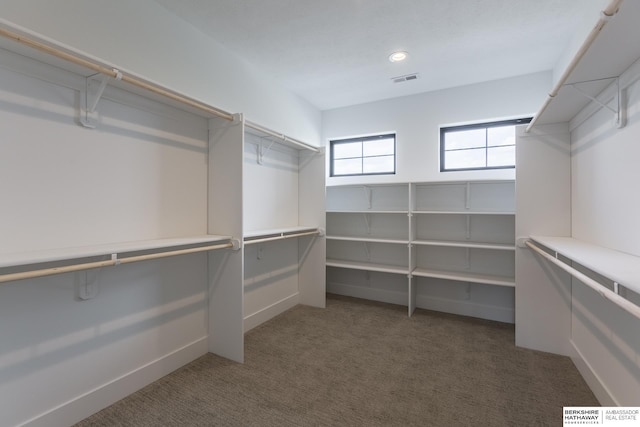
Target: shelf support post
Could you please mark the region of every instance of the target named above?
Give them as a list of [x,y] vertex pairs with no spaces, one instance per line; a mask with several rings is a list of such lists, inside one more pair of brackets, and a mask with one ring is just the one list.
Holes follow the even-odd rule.
[[467,211],[470,207],[470,201],[471,193],[470,195],[471,189],[470,182],[468,182],[466,183],[465,202],[465,209],[467,209]]
[[368,209],[372,209],[372,189],[366,186],[363,186],[363,188],[365,192],[365,196],[367,200],[368,204]]
[[466,217],[466,239],[469,240],[470,240],[470,225],[471,219],[470,215],[467,214]]
[[363,216],[366,228],[367,235],[370,235],[371,233],[371,223],[370,214],[366,213],[363,213]]

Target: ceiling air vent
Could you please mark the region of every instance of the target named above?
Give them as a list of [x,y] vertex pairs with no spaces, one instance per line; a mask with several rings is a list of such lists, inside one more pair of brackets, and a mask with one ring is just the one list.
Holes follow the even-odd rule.
[[395,77],[394,76],[391,80],[395,83],[399,83],[408,81],[415,80],[418,78],[418,73],[413,73],[415,74],[411,74]]

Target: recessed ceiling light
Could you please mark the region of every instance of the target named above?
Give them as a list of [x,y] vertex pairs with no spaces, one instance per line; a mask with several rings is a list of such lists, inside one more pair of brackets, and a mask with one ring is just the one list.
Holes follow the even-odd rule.
[[404,51],[399,51],[392,53],[389,57],[389,61],[392,62],[399,62],[404,60],[408,57],[408,53]]

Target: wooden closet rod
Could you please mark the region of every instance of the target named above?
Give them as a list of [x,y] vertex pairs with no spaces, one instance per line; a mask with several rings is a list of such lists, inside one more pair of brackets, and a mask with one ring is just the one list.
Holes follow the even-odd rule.
[[27,279],[78,271],[96,268],[112,266],[167,257],[228,248],[235,246],[230,241],[230,243],[170,251],[144,255],[135,256],[118,259],[113,255],[111,260],[84,263],[29,271],[23,272],[0,275],[0,283],[11,281]]
[[204,103],[169,90],[143,80],[133,76],[127,75],[114,68],[110,68],[68,52],[59,49],[9,30],[0,27],[0,35],[32,48],[94,71],[120,80],[151,92],[165,97],[215,116],[231,121],[233,121],[233,115]]
[[276,132],[247,120],[245,120],[245,125],[260,132],[262,132],[277,138],[281,140],[301,147],[302,148],[315,152],[319,152],[319,149],[315,147],[303,142],[298,140]]
[[586,285],[594,290],[604,298],[617,305],[636,317],[640,319],[640,307],[629,301],[616,293],[605,287],[601,284],[587,276],[583,273],[555,258],[540,248],[530,241],[526,241],[524,244],[546,259],[562,269]]
[[283,234],[279,236],[276,236],[258,239],[245,241],[244,244],[245,246],[248,245],[273,241],[291,238],[295,238],[304,236],[315,235],[319,235],[320,231],[316,230],[316,231],[305,232],[292,234]]

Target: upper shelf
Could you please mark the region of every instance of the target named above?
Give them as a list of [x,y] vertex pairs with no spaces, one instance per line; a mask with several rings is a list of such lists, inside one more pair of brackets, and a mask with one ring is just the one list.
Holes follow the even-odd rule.
[[108,78],[108,84],[155,101],[207,118],[219,117],[229,121],[234,120],[234,115],[204,102],[142,77],[90,55],[0,19],[0,48],[5,50],[72,73],[84,78],[88,78],[99,74]]
[[314,152],[319,152],[319,148],[313,146],[307,143],[277,132],[247,120],[245,120],[245,131],[248,133],[263,139],[267,139],[297,150],[306,150]]
[[171,238],[137,241],[96,245],[80,247],[62,248],[58,248],[49,250],[22,252],[16,253],[0,254],[0,268],[28,265],[41,263],[79,259],[84,258],[153,250],[156,251],[180,247],[211,244],[216,243],[229,242],[232,238],[228,236],[210,235],[200,236],[177,238]]
[[589,95],[595,97],[611,84],[640,57],[640,43],[635,42],[640,39],[640,26],[637,22],[640,18],[640,2],[635,0],[629,0],[623,2],[619,10],[602,29],[584,55],[570,73],[556,96],[547,104],[543,105],[542,109],[536,116],[532,124],[545,124],[567,122],[571,120],[591,102],[588,98],[569,85],[577,83],[578,88]]
[[531,236],[531,239],[552,250],[568,258],[597,273],[618,283],[623,286],[632,290],[637,293],[640,293],[640,257],[635,256],[588,243],[569,237],[561,237]]

